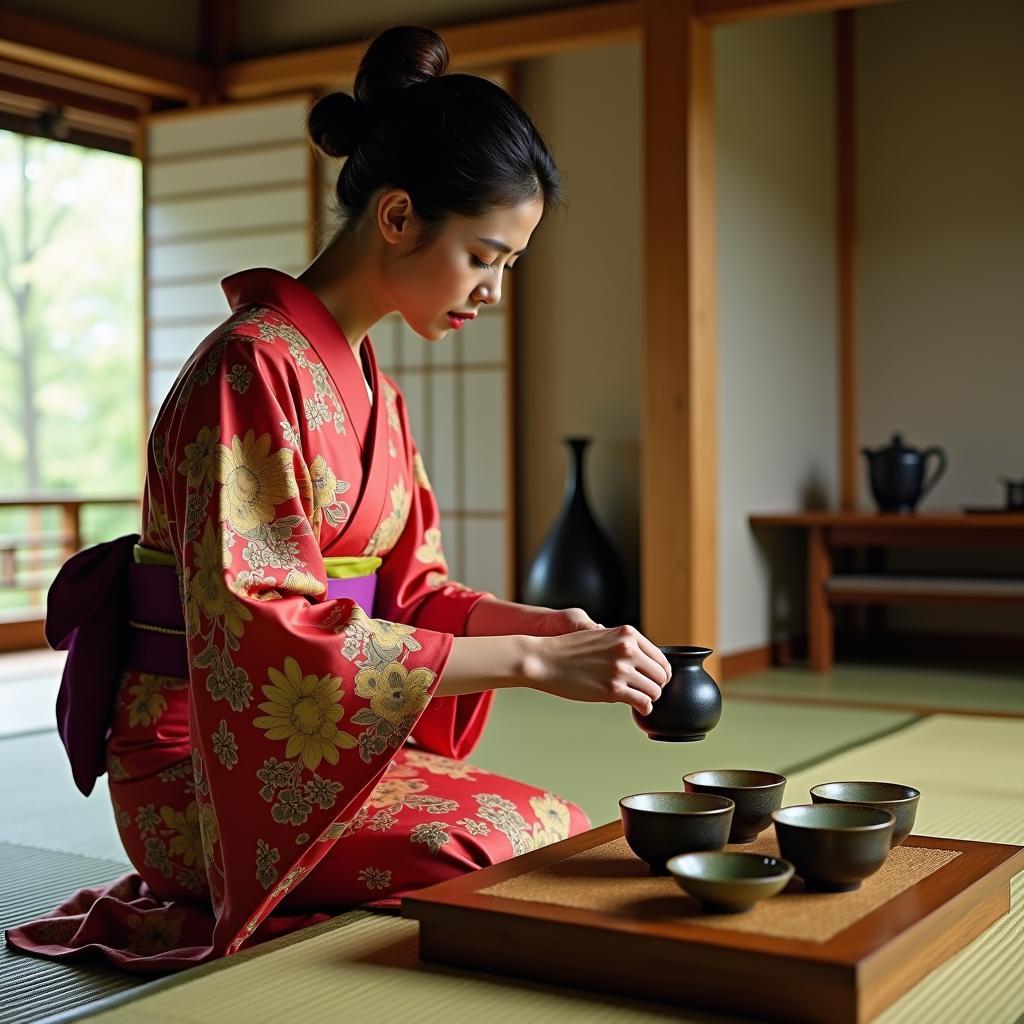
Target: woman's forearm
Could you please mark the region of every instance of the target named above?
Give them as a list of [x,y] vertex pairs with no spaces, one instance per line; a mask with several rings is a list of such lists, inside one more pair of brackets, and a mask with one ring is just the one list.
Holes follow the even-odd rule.
[[483,598],[474,605],[465,623],[466,637],[497,637],[517,634],[536,635],[539,621],[551,610],[501,600],[494,598]]
[[534,637],[519,635],[500,636],[499,635],[455,637],[451,653],[434,696],[453,696],[515,686],[531,686],[538,673],[537,664],[537,646],[541,641]]

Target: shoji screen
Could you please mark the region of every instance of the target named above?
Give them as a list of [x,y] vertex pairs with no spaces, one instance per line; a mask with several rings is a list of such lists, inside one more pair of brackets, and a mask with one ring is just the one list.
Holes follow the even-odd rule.
[[295,96],[279,100],[157,115],[147,121],[144,144],[148,415],[151,422],[185,358],[211,329],[226,317],[228,308],[218,281],[232,272],[262,265],[293,273],[301,272],[313,254],[313,204],[315,171],[305,133],[308,96]]
[[[452,578],[510,600],[515,593],[514,536],[512,367],[510,360],[512,295],[510,278],[505,278],[501,304],[496,308],[483,308],[477,320],[438,343],[426,341],[411,331],[397,315],[387,318],[370,334],[382,368],[396,379],[407,400],[414,433],[441,510],[443,546]],[[339,225],[334,203],[334,189],[341,161],[321,159],[318,238],[325,242]]]

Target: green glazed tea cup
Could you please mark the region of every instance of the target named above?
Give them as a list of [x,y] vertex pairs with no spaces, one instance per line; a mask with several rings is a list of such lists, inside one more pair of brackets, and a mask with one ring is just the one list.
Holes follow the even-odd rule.
[[891,812],[866,805],[815,803],[785,807],[772,814],[781,855],[792,863],[810,891],[846,892],[859,888],[863,880],[881,868],[890,852],[895,818]]
[[682,777],[686,792],[704,792],[726,797],[734,801],[736,806],[728,842],[741,844],[753,842],[761,832],[771,826],[771,814],[782,806],[786,782],[785,776],[765,771],[726,769],[695,771]]
[[814,803],[836,803],[866,805],[889,811],[894,815],[895,823],[892,844],[893,848],[903,842],[912,831],[920,798],[920,791],[911,786],[885,782],[850,781],[826,783],[813,787],[809,792]]
[[649,865],[654,874],[667,875],[666,864],[670,857],[687,852],[721,849],[726,843],[731,825],[734,808],[733,800],[713,795],[672,792],[650,792],[626,796],[619,801],[625,839],[631,850]]
[[706,910],[713,913],[736,913],[748,910],[758,901],[775,895],[784,889],[794,874],[794,866],[785,860],[760,854],[735,851],[712,851],[682,854],[671,858],[667,864],[668,870],[682,889],[698,899]]

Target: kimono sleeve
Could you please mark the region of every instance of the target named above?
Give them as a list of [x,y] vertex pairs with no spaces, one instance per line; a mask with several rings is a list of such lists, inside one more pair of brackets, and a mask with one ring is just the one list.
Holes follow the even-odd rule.
[[[398,394],[399,404],[413,478],[409,517],[397,544],[384,558],[379,574],[376,610],[383,618],[459,636],[465,635],[466,619],[480,599],[494,595],[470,589],[447,578],[448,569],[442,547],[439,510],[420,454],[412,438],[404,403]],[[446,757],[461,759],[469,756],[481,738],[493,700],[493,690],[481,693],[434,698],[412,730],[412,739],[421,747]]]
[[181,582],[189,658],[189,710],[198,826],[216,920],[213,944],[218,953],[238,951],[287,892],[296,886],[337,841],[427,707],[450,653],[451,633],[420,624],[400,625],[369,617],[349,599],[325,600],[326,576],[315,526],[300,424],[305,430],[332,429],[330,422],[307,421],[303,410],[316,397],[302,366],[290,358],[286,347],[264,337],[228,337],[192,368],[176,396],[163,488]]

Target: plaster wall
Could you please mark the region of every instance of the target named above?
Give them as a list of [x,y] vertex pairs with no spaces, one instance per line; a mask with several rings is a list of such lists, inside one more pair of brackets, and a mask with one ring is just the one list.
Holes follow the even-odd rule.
[[837,492],[835,174],[832,20],[827,15],[723,27],[715,31],[719,380],[718,538],[719,571],[719,649],[724,655],[752,649],[803,631],[803,544],[794,532],[754,535],[747,522],[751,512],[832,505]]

